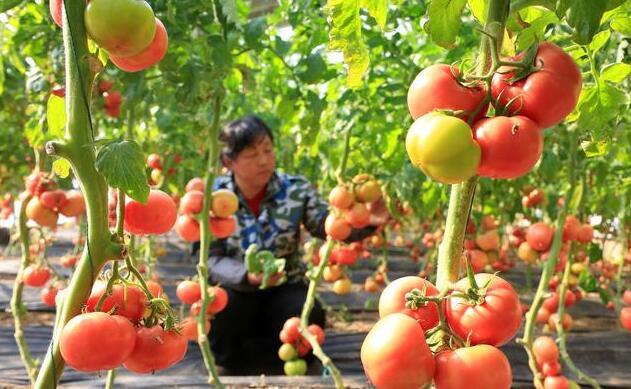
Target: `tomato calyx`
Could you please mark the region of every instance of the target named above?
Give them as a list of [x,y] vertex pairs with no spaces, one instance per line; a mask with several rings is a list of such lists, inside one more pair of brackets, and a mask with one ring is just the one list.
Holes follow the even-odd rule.
[[412,289],[411,291],[405,294],[405,301],[406,299],[405,307],[414,310],[418,310],[419,308],[427,306],[430,302],[439,305],[443,297],[431,296],[427,296],[427,287],[428,286],[424,285],[421,291],[417,288]]
[[537,42],[530,46],[524,53],[521,59],[514,61],[499,61],[499,65],[508,67],[513,69],[503,73],[507,74],[511,74],[511,77],[505,80],[507,84],[513,84],[528,77],[529,75],[538,71],[543,67],[543,63],[540,65],[535,64],[535,60],[538,50],[539,43]]

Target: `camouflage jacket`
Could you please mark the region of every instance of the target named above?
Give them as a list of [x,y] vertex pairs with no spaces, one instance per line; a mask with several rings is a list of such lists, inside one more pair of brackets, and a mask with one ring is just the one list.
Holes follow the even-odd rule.
[[[260,250],[270,250],[277,257],[286,259],[286,269],[290,282],[299,282],[305,267],[299,257],[301,225],[313,236],[325,239],[324,222],[328,214],[328,205],[309,182],[303,176],[294,176],[282,173],[274,173],[267,187],[266,192],[260,206],[260,212],[257,218],[250,209],[236,185],[232,175],[218,177],[215,181],[215,189],[227,189],[235,192],[239,200],[239,208],[235,215],[237,219],[237,226],[234,233],[229,238],[216,240],[211,243],[209,258],[210,281],[241,291],[254,291],[259,290],[247,282],[247,273],[244,262],[244,251],[254,242]],[[374,231],[374,226],[354,231],[347,241],[355,241],[367,236]]]

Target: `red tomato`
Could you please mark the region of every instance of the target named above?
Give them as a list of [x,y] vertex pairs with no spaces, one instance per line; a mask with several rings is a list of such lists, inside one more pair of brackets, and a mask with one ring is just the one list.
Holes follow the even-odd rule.
[[40,203],[45,207],[51,209],[58,210],[62,204],[66,201],[66,193],[62,190],[54,190],[50,191],[43,192],[39,197]]
[[228,295],[224,288],[217,286],[214,287],[210,287],[208,290],[210,296],[214,296],[214,299],[210,303],[208,307],[208,312],[215,314],[220,312],[225,309],[228,303]]
[[325,220],[325,231],[328,236],[335,240],[342,241],[348,238],[352,230],[352,228],[348,222],[344,218],[338,217],[330,213]]
[[367,376],[374,385],[381,389],[418,389],[431,382],[435,369],[434,358],[426,342],[423,328],[413,319],[403,313],[393,313],[380,319],[370,331],[364,340],[361,349],[361,360]]
[[362,228],[368,226],[370,223],[370,218],[371,214],[368,210],[365,204],[361,203],[355,203],[349,210],[345,212],[345,218],[348,223],[354,228]]
[[176,294],[179,300],[186,304],[193,304],[201,299],[201,289],[199,283],[190,280],[186,280],[179,283],[176,289]]
[[147,164],[149,168],[153,169],[162,170],[163,168],[160,155],[155,153],[151,153],[147,158]]
[[549,376],[545,378],[544,383],[544,389],[569,389],[570,385],[569,381],[566,377],[562,376]]
[[383,318],[390,314],[397,312],[403,313],[413,318],[419,323],[423,330],[428,330],[434,327],[438,324],[439,319],[437,306],[433,303],[429,303],[425,306],[414,309],[406,308],[406,302],[405,295],[415,289],[417,289],[422,292],[425,291],[425,296],[435,296],[439,294],[438,289],[430,282],[422,278],[414,276],[407,276],[392,281],[382,292],[379,301],[379,317]]
[[299,339],[300,335],[300,318],[296,317],[292,317],[287,319],[283,326],[281,332],[284,332],[284,339],[280,339],[285,343],[294,343]]
[[60,205],[59,212],[67,217],[75,217],[85,213],[86,207],[84,198],[82,192],[75,190],[71,190],[66,193],[66,198],[64,202]]
[[[544,300],[543,306],[550,312],[557,312],[560,298],[559,292],[553,292],[551,296]],[[564,304],[566,308],[574,305],[576,301],[576,297],[574,293],[567,291],[565,297],[565,304]]]
[[50,278],[51,274],[51,270],[46,267],[41,267],[33,265],[29,265],[24,271],[22,278],[25,285],[32,287],[40,287],[46,284],[46,283]]
[[77,370],[85,372],[91,372],[116,368],[130,356],[136,344],[136,332],[131,322],[122,316],[114,316],[101,312],[93,312],[78,315],[73,318],[64,326],[59,340],[61,355],[67,364]]
[[[469,338],[472,344],[488,344],[496,346],[500,346],[508,342],[516,333],[520,326],[522,317],[521,306],[518,296],[511,284],[496,275],[485,273],[475,274],[475,279],[478,286],[487,285],[482,302],[476,305],[472,305],[465,299],[461,297],[451,297],[446,304],[446,318],[451,329],[463,339]],[[469,288],[469,280],[465,277],[454,285],[455,291],[466,293]]]
[[124,57],[119,57],[114,55],[110,55],[110,60],[119,68],[127,72],[136,72],[147,68],[161,61],[167,51],[168,45],[168,34],[162,22],[157,18],[155,18],[156,24],[155,34],[151,43],[141,52],[132,56]]
[[551,362],[544,362],[541,367],[541,370],[544,376],[556,376],[560,374],[562,368],[558,361],[553,361]]
[[[111,295],[105,298],[104,302],[100,311],[105,312],[110,312],[113,308],[117,308],[115,314],[125,317],[134,322],[139,321],[142,317],[146,308],[147,300],[146,296],[140,288],[134,285],[125,287],[121,284],[115,284],[112,288]],[[86,303],[86,309],[89,313],[94,311],[99,300],[105,291],[107,286],[106,282],[101,281],[97,281],[94,285],[91,293]]]
[[50,0],[49,3],[49,9],[52,17],[55,23],[56,24],[61,28],[63,25],[62,12],[63,0]]
[[529,227],[526,236],[526,240],[530,247],[538,251],[547,251],[551,246],[554,235],[554,229],[548,225],[542,222],[539,222],[534,224]]
[[203,192],[204,190],[204,182],[201,178],[197,177],[195,177],[188,181],[184,191],[188,192],[192,190],[197,190]]
[[318,344],[322,345],[324,342],[325,338],[325,334],[324,330],[318,325],[316,324],[312,324],[307,327],[307,329],[310,333],[316,337]]
[[505,68],[499,68],[492,81],[491,92],[494,99],[499,99],[500,105],[506,105],[512,98],[518,98],[512,103],[510,111],[514,114],[518,113],[531,119],[542,128],[548,128],[562,121],[576,106],[582,85],[582,79],[580,71],[571,57],[560,48],[551,42],[544,42],[539,45],[534,64],[541,68],[527,77],[512,84],[506,82],[514,75]]
[[177,219],[174,228],[178,236],[182,239],[188,242],[196,242],[200,240],[200,226],[198,221],[194,218],[188,215],[180,215]]
[[236,221],[234,217],[223,218],[215,217],[211,217],[210,222],[210,229],[213,235],[218,239],[224,239],[232,235],[236,229]]
[[123,365],[129,370],[138,373],[150,373],[168,368],[181,360],[187,352],[187,338],[174,331],[165,332],[159,325],[149,328],[142,327],[138,330],[136,344],[131,354],[125,361]]
[[[569,313],[565,312],[562,321],[562,326],[564,330],[566,332],[570,330],[572,326],[573,322],[571,315]],[[556,332],[556,325],[559,320],[559,317],[557,313],[552,313],[549,318],[548,323],[549,328],[553,331]]]
[[624,328],[629,331],[631,331],[631,307],[625,307],[620,310],[620,322],[623,328]]
[[180,202],[180,209],[179,209],[181,213],[189,215],[193,214],[197,214],[201,212],[203,208],[204,192],[196,190],[192,190],[185,193]]
[[537,124],[525,116],[518,116],[508,117],[501,116],[483,119],[475,123],[473,130],[477,141],[481,149],[481,159],[478,168],[478,175],[485,177],[511,179],[519,177],[529,172],[540,158],[543,150],[543,136]]
[[593,228],[588,224],[584,224],[578,229],[577,236],[577,240],[581,243],[589,243],[592,241],[593,237]]
[[435,389],[463,389],[474,388],[499,389],[510,388],[512,383],[512,373],[508,359],[498,348],[483,344],[439,353],[436,357],[436,372],[434,378]]
[[116,91],[112,90],[113,91],[108,91],[103,93],[104,103],[104,108],[108,108],[112,109],[120,107],[120,106],[122,102],[122,95],[120,91]]
[[625,304],[631,306],[631,289],[626,289],[623,295],[623,300]]
[[551,312],[544,307],[542,306],[537,312],[536,319],[536,323],[541,324],[545,324],[548,322]]
[[329,260],[333,263],[341,265],[354,265],[357,260],[359,256],[358,252],[347,246],[343,247],[334,248],[331,252]]
[[577,240],[578,234],[581,224],[579,220],[574,216],[568,215],[565,220],[562,238],[564,242]]
[[152,189],[149,194],[147,203],[143,204],[135,200],[129,200],[125,207],[125,215],[124,224],[125,230],[130,233],[138,235],[147,234],[162,234],[168,232],[174,226],[177,215],[177,208],[172,198],[163,191]]
[[[198,335],[196,318],[192,317],[186,317],[180,324],[181,326],[180,331],[183,337],[190,341],[198,341]],[[205,332],[207,333],[210,331],[211,325],[210,319],[206,316],[205,323]]]
[[147,287],[151,293],[154,297],[160,297],[163,293],[163,289],[161,285],[157,282],[152,280],[150,280],[146,282]]
[[[458,81],[459,73],[458,68],[443,64],[436,64],[426,68],[418,74],[410,86],[407,97],[408,107],[412,118],[416,120],[420,116],[435,110],[462,110],[466,112],[460,117],[467,120],[483,101],[486,95],[486,90],[481,87],[470,88],[463,85]],[[476,118],[483,117],[488,108],[488,104],[477,113]]]
[[55,298],[58,292],[57,288],[53,286],[48,286],[45,288],[41,290],[40,295],[42,301],[45,305],[53,307],[56,305],[55,300]]

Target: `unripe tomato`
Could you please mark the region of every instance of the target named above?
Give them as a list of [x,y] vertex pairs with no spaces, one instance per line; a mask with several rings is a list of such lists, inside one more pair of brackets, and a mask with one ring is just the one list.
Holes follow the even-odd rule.
[[531,264],[535,264],[539,256],[538,252],[531,247],[528,242],[524,242],[519,245],[518,251],[518,257],[525,262]]
[[288,343],[283,343],[279,349],[278,351],[278,355],[281,360],[285,362],[295,359],[298,357],[297,349],[290,344]]
[[566,377],[562,376],[549,376],[545,378],[544,383],[544,389],[569,389],[570,387],[570,383],[568,379]]
[[373,277],[368,277],[365,279],[364,286],[364,291],[371,293],[376,293],[379,289],[379,285]]
[[154,37],[149,46],[139,53],[128,57],[118,57],[114,55],[110,55],[110,60],[119,68],[127,72],[136,72],[150,67],[162,60],[168,49],[168,34],[162,22],[157,18],[155,18],[156,28]]
[[338,294],[339,295],[345,295],[351,292],[352,281],[348,278],[341,278],[334,282],[332,289],[333,289],[334,293]]
[[71,190],[66,193],[66,199],[61,205],[59,209],[60,213],[67,217],[74,217],[79,216],[85,213],[86,207],[84,198],[82,192],[75,190]]
[[305,359],[296,359],[294,360],[286,361],[284,364],[284,371],[287,376],[305,375],[307,371],[307,365]]
[[486,231],[486,232],[477,236],[475,241],[476,241],[477,246],[481,249],[485,251],[495,250],[499,249],[500,242],[500,238],[496,229]]
[[86,7],[84,17],[86,31],[89,37],[111,54],[120,57],[127,57],[135,55],[141,52],[150,45],[156,33],[156,24],[154,14],[150,5],[145,0],[91,0]]
[[331,205],[339,209],[346,209],[352,206],[354,202],[354,197],[352,193],[345,186],[339,185],[334,188],[331,191],[328,198]]
[[541,307],[537,312],[536,319],[536,323],[541,324],[545,324],[548,322],[551,312],[544,307]]
[[381,198],[381,188],[378,182],[374,179],[370,179],[355,187],[355,195],[358,202],[367,203],[371,203],[375,202]]
[[343,273],[343,268],[337,265],[329,265],[324,268],[323,273],[323,279],[327,282],[332,282],[336,281],[342,277]]
[[26,206],[26,216],[30,219],[34,221],[38,224],[43,227],[54,228],[57,226],[58,217],[58,213],[51,209],[44,207],[37,197],[33,197]]
[[130,233],[138,235],[145,234],[162,234],[168,232],[174,226],[177,216],[177,208],[172,198],[163,191],[152,189],[149,194],[147,202],[144,204],[135,200],[130,200],[126,203],[124,225],[126,231]]
[[237,196],[232,191],[225,189],[220,189],[213,192],[212,197],[211,208],[214,216],[223,218],[227,218],[234,214],[238,210],[239,204]]
[[461,119],[439,113],[429,113],[418,118],[408,132],[406,139],[406,149],[411,162],[431,178],[441,183],[454,184],[460,183],[475,175],[480,162],[481,154],[480,147],[474,139],[469,125]]
[[51,15],[51,16],[55,23],[56,24],[61,28],[63,25],[62,10],[63,4],[63,0],[50,0],[49,3],[49,8]]
[[346,211],[344,215],[347,222],[354,228],[362,228],[368,226],[370,222],[370,213],[366,208],[365,204],[361,203],[355,203],[351,208]]

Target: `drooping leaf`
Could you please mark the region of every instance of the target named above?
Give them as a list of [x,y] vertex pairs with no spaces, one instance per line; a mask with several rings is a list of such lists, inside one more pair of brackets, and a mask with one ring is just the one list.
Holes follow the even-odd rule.
[[96,162],[97,171],[104,176],[109,186],[121,189],[130,197],[141,202],[146,202],[149,194],[149,188],[145,171],[145,159],[140,145],[134,141],[126,140],[121,140],[108,143],[98,150]]
[[453,46],[457,37],[461,23],[461,15],[467,0],[433,0],[430,4],[428,10],[429,19],[425,26],[432,39],[441,46],[448,48]]

